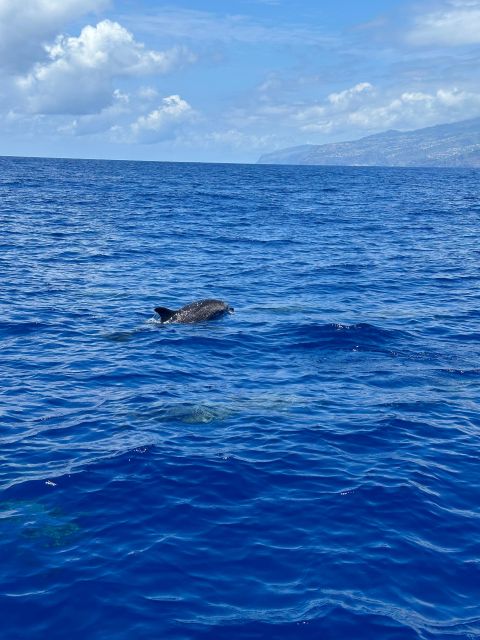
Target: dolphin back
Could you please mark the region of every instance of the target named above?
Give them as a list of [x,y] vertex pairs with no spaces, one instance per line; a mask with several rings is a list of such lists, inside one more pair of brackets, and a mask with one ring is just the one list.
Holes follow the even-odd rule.
[[195,323],[215,319],[223,315],[228,312],[233,313],[233,308],[223,301],[214,299],[206,299],[191,303],[175,311],[169,309],[164,307],[158,307],[154,310],[160,315],[162,322]]

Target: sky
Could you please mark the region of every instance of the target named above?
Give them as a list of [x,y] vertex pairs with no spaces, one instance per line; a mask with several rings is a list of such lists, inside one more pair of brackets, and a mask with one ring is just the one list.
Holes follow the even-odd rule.
[[171,2],[141,0],[0,0],[0,155],[217,162],[255,162],[261,154],[291,146],[351,140],[390,129],[408,130],[480,116],[480,0],[178,0]]

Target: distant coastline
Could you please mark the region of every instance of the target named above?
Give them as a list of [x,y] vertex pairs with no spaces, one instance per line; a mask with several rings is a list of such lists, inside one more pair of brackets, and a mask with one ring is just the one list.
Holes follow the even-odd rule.
[[421,167],[480,168],[480,118],[476,118],[448,124],[444,124],[406,132],[392,130],[382,133],[372,135],[353,141],[315,145],[311,144],[283,149],[262,155],[257,164],[331,165],[352,166]]

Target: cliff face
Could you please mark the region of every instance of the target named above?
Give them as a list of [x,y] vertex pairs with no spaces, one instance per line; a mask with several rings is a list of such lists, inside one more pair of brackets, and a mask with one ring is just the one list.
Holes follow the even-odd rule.
[[289,148],[263,155],[257,162],[262,164],[342,165],[359,166],[407,166],[440,167],[480,167],[480,117],[476,119],[435,126],[408,132],[390,131],[365,137],[355,141],[316,145],[307,145]]

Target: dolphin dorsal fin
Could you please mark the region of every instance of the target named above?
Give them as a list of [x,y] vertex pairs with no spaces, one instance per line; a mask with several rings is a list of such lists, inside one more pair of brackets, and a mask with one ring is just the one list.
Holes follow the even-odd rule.
[[156,307],[154,310],[161,318],[162,323],[168,321],[175,313],[176,312],[168,308],[162,307]]

